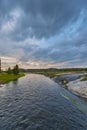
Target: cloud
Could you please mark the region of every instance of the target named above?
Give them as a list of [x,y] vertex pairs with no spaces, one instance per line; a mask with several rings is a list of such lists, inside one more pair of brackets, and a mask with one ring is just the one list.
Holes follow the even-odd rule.
[[19,62],[16,58],[10,57],[6,56],[8,57],[4,56],[6,57],[3,56],[1,57],[2,69],[7,69],[8,67],[12,67]]
[[86,66],[87,60],[86,56],[87,54],[87,35],[86,37],[87,31],[87,26],[86,28],[87,22],[87,1],[85,0],[43,0],[20,0],[0,0],[0,55],[6,57],[12,57],[17,59],[20,66],[41,67],[54,67],[67,67],[74,66],[72,67],[79,66]]
[[[78,18],[82,9],[82,7],[81,0],[74,1],[72,0],[71,1],[67,0],[66,1],[64,0],[35,0],[25,0],[27,1],[21,0],[5,0],[1,1],[1,13],[5,14],[3,19],[7,18],[7,27],[11,29],[13,25],[14,27],[15,22],[17,22],[16,28],[14,34],[15,39],[21,39],[25,38],[29,36],[32,37],[34,36],[38,38],[45,37],[47,38],[56,34],[57,33],[59,33],[65,27],[69,24],[75,22]],[[19,12],[21,12],[21,17],[22,18],[18,19],[20,15]],[[13,21],[8,21],[9,18],[13,19]],[[14,12],[12,11],[15,10]],[[15,20],[17,19],[18,21]],[[19,23],[20,21],[20,25]],[[4,28],[6,28],[5,26]],[[14,13],[11,13],[12,12]]]

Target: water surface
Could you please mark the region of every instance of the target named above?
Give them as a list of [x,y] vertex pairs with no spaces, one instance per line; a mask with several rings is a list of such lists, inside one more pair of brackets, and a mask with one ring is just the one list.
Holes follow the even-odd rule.
[[74,95],[73,95],[69,92],[63,88],[62,88],[57,84],[50,79],[44,76],[32,74],[31,74],[21,78],[17,81],[12,82],[4,86],[5,87],[0,88],[0,130],[87,130],[87,104]]

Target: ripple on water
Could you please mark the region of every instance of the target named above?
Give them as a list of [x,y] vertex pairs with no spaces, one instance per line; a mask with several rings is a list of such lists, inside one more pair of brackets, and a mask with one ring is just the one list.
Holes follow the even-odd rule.
[[[60,88],[58,85],[48,78],[44,76],[31,74],[19,79],[17,82],[12,82],[7,85],[3,88],[0,88],[0,130],[87,130],[87,115],[78,109],[71,101],[72,100],[67,100],[66,98],[62,96],[62,93],[65,94],[69,93],[65,90]],[[72,98],[73,98],[72,94],[68,95]],[[74,95],[74,99],[76,98]]]

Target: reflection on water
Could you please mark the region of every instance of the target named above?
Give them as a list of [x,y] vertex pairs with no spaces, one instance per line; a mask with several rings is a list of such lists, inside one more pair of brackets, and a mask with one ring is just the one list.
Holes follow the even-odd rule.
[[[86,112],[85,110],[87,107],[80,99],[73,95],[68,92],[68,91],[61,88],[55,83],[48,78],[45,77],[45,76],[30,74],[32,75],[28,75],[20,79],[16,82],[12,82],[1,88],[0,89],[0,130],[87,130],[87,117]],[[82,108],[81,107],[82,105],[85,109]]]

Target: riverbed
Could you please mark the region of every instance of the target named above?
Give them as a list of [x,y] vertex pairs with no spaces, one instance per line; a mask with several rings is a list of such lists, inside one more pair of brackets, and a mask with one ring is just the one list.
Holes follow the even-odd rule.
[[24,77],[23,77],[16,81],[11,82],[8,84],[0,88],[0,130],[87,130],[87,103],[63,88],[61,86],[50,79],[42,75],[31,74]]

